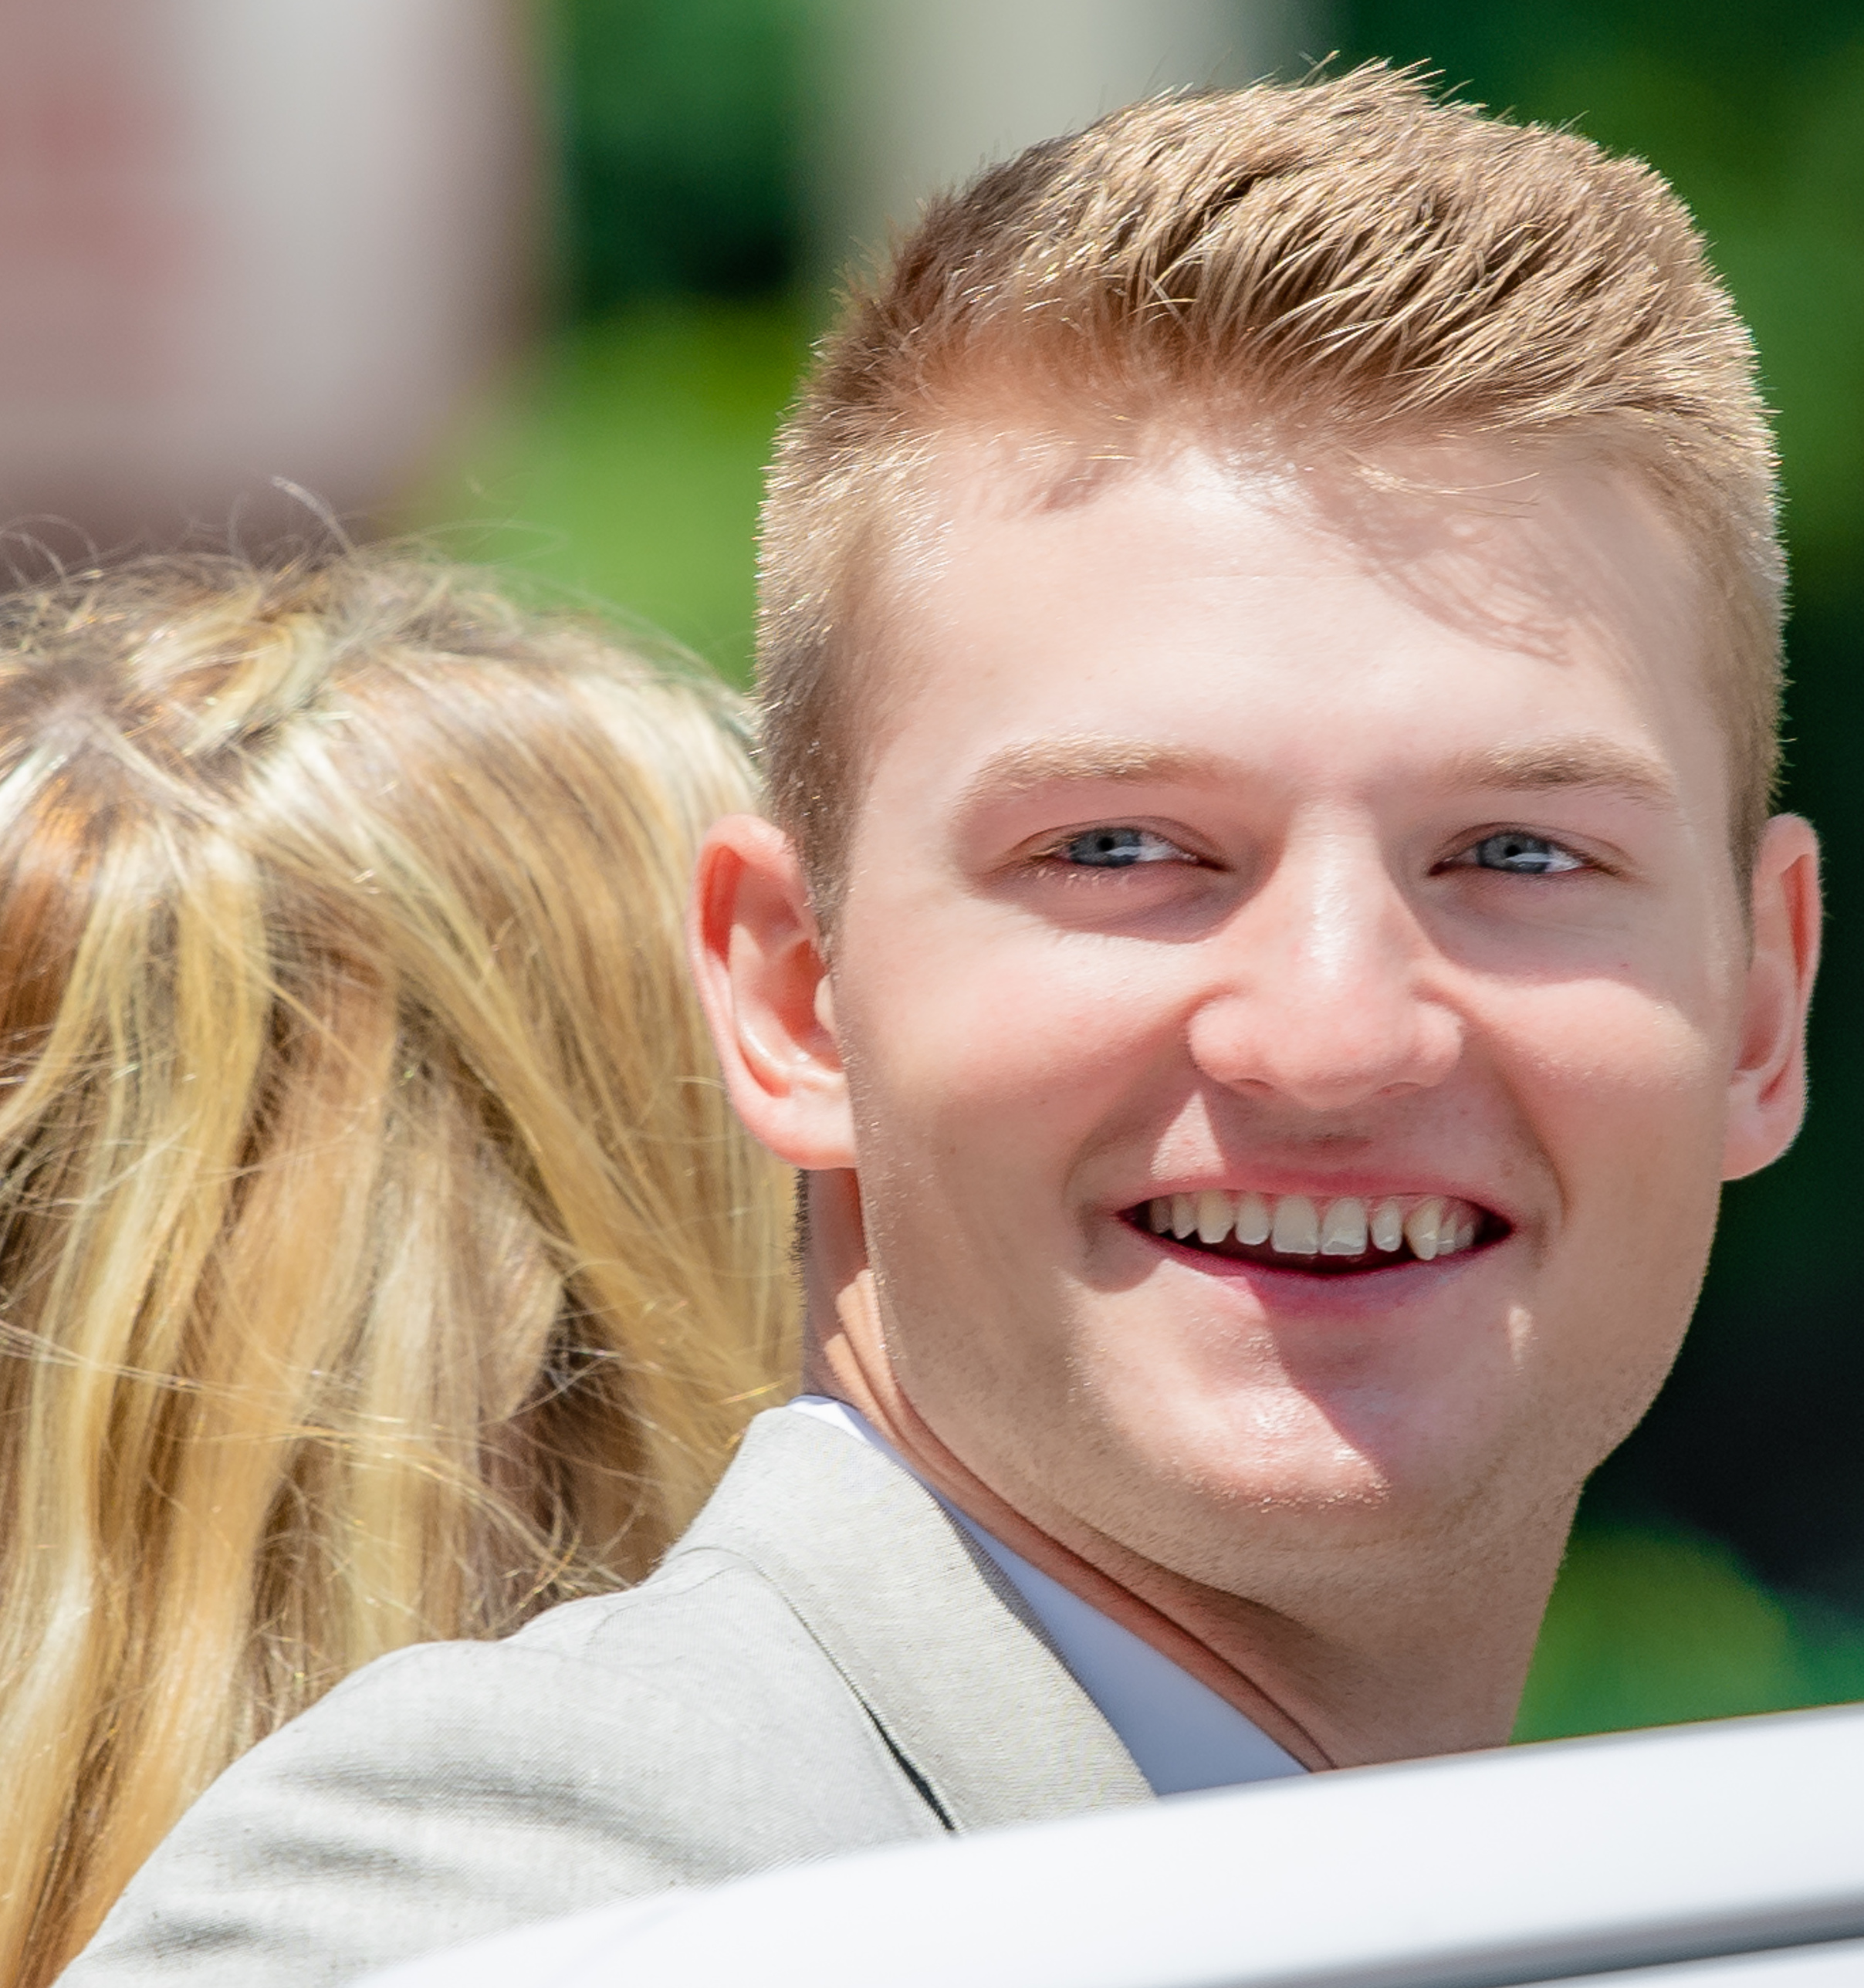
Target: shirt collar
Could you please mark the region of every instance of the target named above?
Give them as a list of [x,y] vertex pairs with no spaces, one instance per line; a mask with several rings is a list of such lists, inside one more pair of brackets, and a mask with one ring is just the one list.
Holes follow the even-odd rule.
[[[1194,1792],[1301,1773],[1301,1765],[1236,1709],[1149,1644],[1013,1553],[929,1485],[925,1486],[1016,1589],[1077,1681],[1121,1740],[1155,1795]],[[787,1405],[793,1410],[831,1423],[878,1451],[923,1484],[910,1465],[854,1408],[827,1397],[805,1395]]]

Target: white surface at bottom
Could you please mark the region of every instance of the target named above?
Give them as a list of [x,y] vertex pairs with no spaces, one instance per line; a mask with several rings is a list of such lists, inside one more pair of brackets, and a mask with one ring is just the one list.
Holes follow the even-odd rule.
[[1864,1940],[1848,1940],[1781,1950],[1567,1979],[1565,1983],[1545,1983],[1545,1988],[1568,1988],[1568,1984],[1582,1983],[1584,1988],[1856,1988],[1864,1981]]
[[380,1976],[375,1988],[725,1988],[754,1980],[760,1988],[1509,1988],[1512,1983],[1585,1981],[1589,1988],[1864,1988],[1864,1710],[1846,1708],[1305,1777],[934,1844],[870,1851],[584,1918],[571,1947],[537,1945],[561,1928],[510,1936]]

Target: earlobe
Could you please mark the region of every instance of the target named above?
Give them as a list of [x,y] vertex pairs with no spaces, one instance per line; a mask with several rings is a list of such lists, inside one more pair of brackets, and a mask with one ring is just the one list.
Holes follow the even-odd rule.
[[1811,995],[1820,951],[1821,901],[1817,838],[1809,824],[1797,816],[1779,816],[1768,823],[1754,867],[1751,901],[1751,945],[1730,1093],[1722,1177],[1730,1180],[1757,1171],[1779,1157],[1791,1144],[1803,1117],[1806,1095],[1805,1033]]
[[702,846],[695,870],[688,921],[688,945],[692,969],[729,1094],[748,1130],[778,1156],[797,1167],[817,1171],[853,1165],[852,1130],[826,965],[801,865],[789,840],[772,824],[758,817],[732,815],[715,824]]

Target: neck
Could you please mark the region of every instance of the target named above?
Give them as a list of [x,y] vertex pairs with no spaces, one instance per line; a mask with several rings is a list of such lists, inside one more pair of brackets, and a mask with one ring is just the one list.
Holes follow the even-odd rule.
[[1360,1547],[1348,1571],[1308,1566],[1272,1581],[1276,1602],[1206,1587],[1136,1553],[1013,1481],[986,1482],[921,1417],[900,1381],[887,1348],[853,1175],[813,1175],[810,1182],[806,1385],[853,1406],[939,1492],[1011,1549],[1206,1684],[1310,1769],[1357,1764],[1500,1745],[1508,1735],[1578,1494],[1503,1518],[1494,1509],[1444,1522],[1439,1537],[1416,1550],[1395,1547],[1376,1565]]

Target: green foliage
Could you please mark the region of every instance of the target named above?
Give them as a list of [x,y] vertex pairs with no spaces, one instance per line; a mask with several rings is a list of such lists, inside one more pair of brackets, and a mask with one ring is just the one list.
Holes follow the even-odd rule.
[[553,0],[557,109],[560,128],[566,289],[573,311],[597,313],[649,295],[687,294],[740,296],[779,290],[793,275],[798,256],[800,14],[797,6],[770,0]]
[[1786,1709],[1817,1701],[1822,1682],[1785,1608],[1752,1581],[1729,1550],[1713,1541],[1649,1532],[1582,1530],[1572,1542],[1550,1607],[1515,1731],[1517,1740],[1538,1740]]
[[505,405],[465,441],[455,462],[423,496],[418,517],[445,529],[463,553],[614,607],[676,637],[741,681],[749,668],[753,618],[752,536],[772,434],[807,352],[802,313],[787,303],[724,303],[665,299],[608,320],[573,327],[543,350]]

